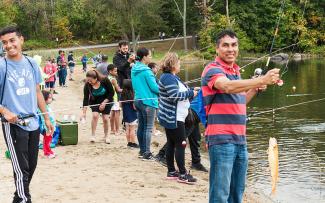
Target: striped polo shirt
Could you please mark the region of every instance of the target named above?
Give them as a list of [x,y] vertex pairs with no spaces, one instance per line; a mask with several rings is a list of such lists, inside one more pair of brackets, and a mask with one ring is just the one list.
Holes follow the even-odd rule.
[[227,94],[220,90],[215,88],[214,84],[217,79],[221,77],[226,77],[230,80],[241,80],[239,69],[239,66],[235,64],[231,67],[224,62],[217,56],[215,60],[206,66],[202,74],[202,90],[205,110],[207,115],[207,127],[205,132],[206,140],[209,146],[219,144],[231,143],[234,144],[246,144],[246,93]]

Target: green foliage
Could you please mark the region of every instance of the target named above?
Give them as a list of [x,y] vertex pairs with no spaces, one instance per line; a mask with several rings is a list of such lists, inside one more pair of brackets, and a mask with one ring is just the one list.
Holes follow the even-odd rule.
[[[124,39],[134,40],[138,38],[141,40],[157,38],[159,32],[165,32],[167,36],[175,36],[183,33],[182,19],[175,4],[177,2],[182,12],[183,8],[183,0],[52,0],[0,0],[0,28],[10,24],[17,24],[22,30],[27,41],[28,48],[37,48],[45,44],[44,48],[57,46],[55,39],[59,37],[59,46],[74,45],[74,41],[82,41],[86,43],[109,43]],[[207,0],[208,7],[204,7],[203,0],[187,0],[187,34],[192,35],[199,34],[201,47],[209,46],[208,50],[202,54],[206,57],[210,57],[215,54],[214,38],[219,31],[230,26],[236,31],[239,37],[241,50],[252,52],[269,52],[277,20],[281,15],[279,31],[275,41],[275,49],[299,42],[297,50],[303,52],[316,51],[321,50],[325,43],[325,0],[238,0],[218,1]],[[229,2],[230,25],[226,17],[226,2]],[[279,11],[282,1],[285,2],[283,16]]]
[[215,53],[216,35],[221,31],[225,29],[230,29],[234,30],[237,34],[239,39],[240,39],[240,45],[241,49],[246,50],[251,50],[254,48],[254,44],[252,42],[248,37],[245,31],[242,30],[235,21],[232,21],[231,26],[230,28],[228,25],[227,18],[225,15],[217,14],[216,15],[212,17],[210,22],[208,22],[205,28],[199,33],[200,37],[200,43],[202,47],[208,47],[206,52],[204,56],[206,58],[211,58]]
[[44,40],[29,40],[24,43],[24,49],[26,50],[30,50],[44,48],[53,48],[57,45],[56,44],[54,41]]
[[[274,49],[284,47],[298,42],[298,51],[307,52],[318,46],[323,46],[325,43],[325,31],[324,14],[325,2],[319,1],[307,2],[305,7],[306,0],[284,0],[284,5],[283,12],[280,11],[282,1],[274,0],[265,0],[261,1],[255,0],[244,1],[240,0],[233,0],[229,2],[229,9],[231,25],[232,29],[236,31],[240,40],[240,46],[241,50],[253,52],[267,52],[270,48],[278,18],[280,17],[279,29],[275,39]],[[218,32],[227,27],[228,23],[225,14],[225,5],[222,3],[218,3],[210,10],[209,17],[210,21],[203,28],[200,33],[201,40],[200,41],[202,47],[209,45],[213,45],[213,40]],[[208,56],[215,53],[214,48],[210,48],[205,54]],[[305,8],[305,14],[303,12]]]

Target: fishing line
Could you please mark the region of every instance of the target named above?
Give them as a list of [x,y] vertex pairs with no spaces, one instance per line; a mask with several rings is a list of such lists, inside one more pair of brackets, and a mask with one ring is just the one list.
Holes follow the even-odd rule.
[[88,51],[89,52],[94,56],[98,55],[86,47],[84,46],[82,46],[76,42],[73,43],[75,44],[83,49]]
[[296,97],[307,96],[311,96],[324,95],[325,93],[312,94],[310,93],[306,93],[304,94],[290,94],[285,96],[288,97]]
[[171,50],[176,42],[180,34],[179,32],[172,44],[167,53],[168,54]]
[[[247,67],[267,57],[273,54],[281,51],[296,45],[300,43],[299,41],[298,43],[289,45],[274,51],[270,54],[267,54],[254,60],[251,62],[241,67],[240,70],[242,70],[242,71]],[[200,78],[197,78],[184,82],[189,84],[192,83],[197,82],[201,80],[201,76]],[[180,70],[184,70],[186,69],[182,69]],[[208,48],[207,46],[206,48]]]
[[253,116],[264,114],[271,113],[271,112],[280,110],[289,108],[301,105],[312,103],[325,100],[325,96],[324,98],[312,100],[306,101],[307,102],[302,102],[294,104],[281,107],[276,108],[269,110],[258,112],[253,114],[247,117],[249,118]]
[[[293,47],[291,51],[291,53],[286,62],[285,68],[284,68],[280,77],[281,78],[284,74],[288,72],[289,69],[288,65],[290,60],[293,56],[293,54],[296,47],[297,49],[297,46],[294,46]],[[302,16],[302,20],[305,14],[306,7],[308,0],[305,0],[304,7],[302,14],[301,18]],[[297,34],[294,41],[296,45],[299,44],[297,42],[299,37],[300,31],[300,29],[298,29]]]

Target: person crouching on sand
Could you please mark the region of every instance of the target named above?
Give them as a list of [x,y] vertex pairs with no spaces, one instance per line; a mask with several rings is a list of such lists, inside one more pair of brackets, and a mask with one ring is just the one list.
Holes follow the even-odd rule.
[[110,109],[111,111],[112,104],[106,104],[113,101],[114,92],[113,87],[109,79],[101,75],[97,70],[91,70],[86,73],[86,82],[84,88],[83,110],[81,119],[84,120],[86,119],[86,113],[88,104],[92,111],[91,133],[90,142],[94,143],[96,141],[95,136],[98,120],[101,113],[104,127],[105,142],[110,145],[110,140],[108,136],[108,132],[109,128],[108,128]]

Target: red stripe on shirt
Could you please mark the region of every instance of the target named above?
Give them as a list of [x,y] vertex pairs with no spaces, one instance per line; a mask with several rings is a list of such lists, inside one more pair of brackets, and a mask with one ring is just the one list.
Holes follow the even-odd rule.
[[246,135],[246,127],[245,125],[229,124],[209,124],[206,129],[205,134],[206,136],[219,135],[223,135],[227,134],[232,135]]

